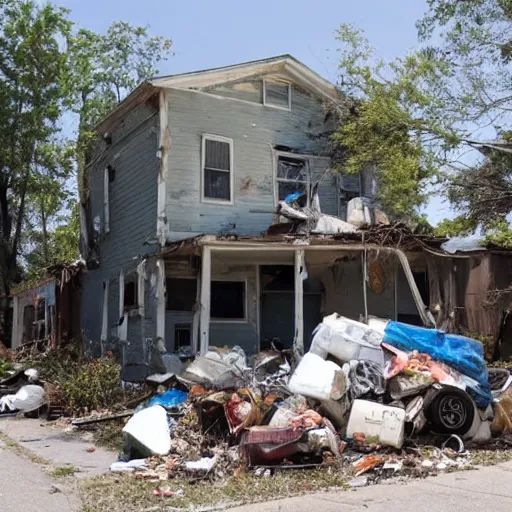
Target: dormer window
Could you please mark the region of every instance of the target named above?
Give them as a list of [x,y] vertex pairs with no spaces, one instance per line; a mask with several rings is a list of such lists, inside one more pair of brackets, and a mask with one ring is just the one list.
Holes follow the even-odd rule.
[[264,79],[263,82],[263,105],[271,107],[286,110],[291,110],[291,83],[276,80]]

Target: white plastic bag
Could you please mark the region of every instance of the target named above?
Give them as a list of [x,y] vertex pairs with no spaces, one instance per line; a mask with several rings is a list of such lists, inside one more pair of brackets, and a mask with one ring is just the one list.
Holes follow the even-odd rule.
[[20,388],[18,392],[14,395],[7,395],[1,398],[0,399],[0,412],[4,412],[7,408],[12,411],[19,410],[25,412],[30,412],[35,411],[41,407],[46,403],[46,397],[44,389],[40,386],[34,385],[27,385]]

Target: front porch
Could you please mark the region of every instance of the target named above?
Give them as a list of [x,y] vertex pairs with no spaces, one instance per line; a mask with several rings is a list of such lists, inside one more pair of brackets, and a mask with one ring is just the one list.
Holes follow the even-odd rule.
[[206,237],[163,254],[159,264],[165,271],[166,292],[158,302],[157,335],[164,339],[168,353],[183,350],[204,354],[210,346],[241,346],[249,355],[271,347],[271,343],[303,352],[308,350],[314,329],[324,316],[335,312],[357,320],[375,316],[428,325],[433,323],[425,305],[428,301],[428,281],[422,253],[404,253],[396,248],[318,240],[269,241],[264,239],[238,240],[213,239]]

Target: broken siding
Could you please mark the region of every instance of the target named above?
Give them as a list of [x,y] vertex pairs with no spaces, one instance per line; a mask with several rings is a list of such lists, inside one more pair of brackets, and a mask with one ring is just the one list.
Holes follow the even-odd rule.
[[[235,231],[240,234],[258,234],[266,230],[270,224],[274,207],[274,167],[272,147],[278,145],[292,148],[299,153],[327,154],[327,139],[322,135],[325,130],[323,108],[318,100],[293,88],[292,97],[292,108],[290,112],[260,105],[221,99],[204,94],[180,90],[169,90],[169,115],[172,144],[169,156],[169,173],[167,191],[167,214],[170,232],[191,232],[214,233]],[[213,134],[233,139],[234,169],[234,196],[232,205],[201,203],[201,140],[203,134]],[[324,212],[333,214],[337,213],[329,192],[325,203]],[[321,197],[324,187],[330,188],[331,184],[328,179],[322,186]],[[269,213],[253,213],[253,210],[263,210]]]
[[[100,340],[102,309],[103,281],[110,280],[109,297],[109,335],[114,330],[119,320],[119,274],[122,269],[126,273],[135,272],[137,264],[143,255],[155,252],[157,245],[146,245],[147,241],[155,240],[157,212],[157,177],[159,169],[159,161],[157,153],[158,112],[144,105],[140,105],[133,111],[119,128],[112,133],[112,143],[90,171],[89,179],[91,206],[91,219],[99,217],[101,225],[99,260],[99,268],[84,273],[83,286],[82,325],[85,337],[96,342]],[[104,169],[110,164],[115,168],[115,179],[110,185],[110,233],[103,233],[104,213],[103,209],[104,187]],[[140,344],[142,328],[132,318],[128,330],[129,340]],[[146,321],[145,333],[150,337],[154,335],[154,326]]]

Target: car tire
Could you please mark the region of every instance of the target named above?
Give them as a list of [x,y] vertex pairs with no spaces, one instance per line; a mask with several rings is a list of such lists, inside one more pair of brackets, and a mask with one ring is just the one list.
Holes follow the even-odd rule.
[[442,387],[431,400],[426,411],[426,415],[433,431],[440,434],[456,434],[460,436],[464,435],[471,429],[475,415],[475,406],[473,401],[469,395],[464,391],[457,388],[449,387]]

